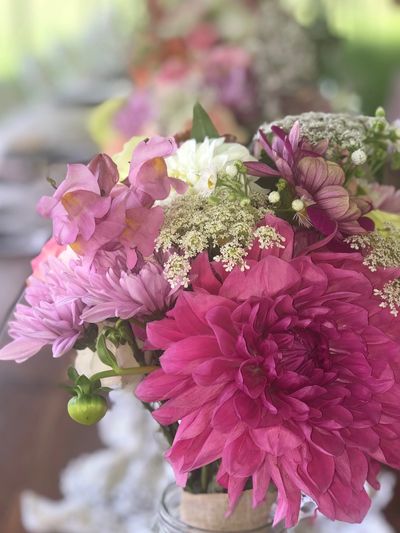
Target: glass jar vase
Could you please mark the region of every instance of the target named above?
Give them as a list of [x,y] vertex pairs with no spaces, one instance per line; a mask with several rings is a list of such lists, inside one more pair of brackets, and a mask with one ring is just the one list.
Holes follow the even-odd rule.
[[[181,511],[182,489],[171,483],[166,489],[163,494],[160,505],[156,524],[154,528],[154,533],[220,533],[224,531],[232,533],[231,525],[227,529],[206,529],[202,527],[197,527],[187,524],[181,518]],[[272,525],[273,518],[272,513],[263,524],[255,528],[235,529],[235,533],[283,533],[287,531],[282,523],[274,527]],[[205,514],[208,511],[204,510]]]

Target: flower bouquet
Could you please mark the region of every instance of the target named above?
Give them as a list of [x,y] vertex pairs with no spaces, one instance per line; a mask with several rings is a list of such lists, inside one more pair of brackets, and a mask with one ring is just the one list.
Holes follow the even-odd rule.
[[314,501],[318,511],[333,520],[361,522],[371,504],[365,483],[377,489],[380,463],[400,469],[400,216],[400,193],[377,183],[388,164],[398,164],[400,135],[379,110],[374,118],[310,113],[260,127],[251,149],[219,135],[202,106],[195,105],[191,137],[132,139],[118,156],[97,155],[88,165],[70,164],[65,180],[39,202],[38,211],[53,220],[54,236],[36,260],[24,294],[26,302],[18,305],[9,331],[13,340],[0,351],[0,359],[24,361],[49,344],[56,358],[76,347],[87,361],[98,360],[103,367],[86,374],[71,366],[69,413],[78,422],[91,425],[107,412],[107,379],[144,377],[134,392],[158,423],[170,446],[166,454],[179,486],[184,487],[179,515],[171,518],[177,532],[180,524],[217,531],[242,531],[284,521],[287,528],[297,523],[304,496]]

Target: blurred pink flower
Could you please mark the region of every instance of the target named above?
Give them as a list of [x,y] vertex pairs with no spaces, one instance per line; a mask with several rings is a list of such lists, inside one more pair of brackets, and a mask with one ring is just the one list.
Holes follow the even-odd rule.
[[374,209],[380,209],[380,210],[392,213],[400,213],[400,191],[391,185],[384,185],[377,183],[371,183],[365,185],[367,189],[367,194],[371,201]]
[[49,258],[54,257],[58,257],[60,253],[64,251],[66,247],[58,244],[54,238],[50,238],[45,244],[42,249],[40,253],[31,261],[32,273],[38,277],[41,277],[41,265]]
[[[194,267],[193,291],[181,292],[174,307],[163,320],[150,323],[146,329],[151,348],[165,350],[160,359],[161,368],[144,379],[137,389],[137,397],[146,402],[163,402],[154,413],[155,419],[165,426],[179,421],[177,434],[167,456],[179,481],[185,483],[187,473],[221,459],[217,480],[228,490],[231,511],[248,481],[252,477],[254,506],[262,502],[272,480],[278,490],[275,524],[284,518],[288,527],[296,525],[302,493],[309,495],[328,518],[360,523],[371,504],[364,483],[377,487],[378,462],[400,468],[400,413],[398,409],[400,386],[399,343],[395,333],[400,327],[399,320],[379,306],[379,299],[371,295],[377,283],[384,283],[390,274],[382,269],[372,275],[364,265],[362,256],[356,253],[339,254],[322,253],[290,259],[286,250],[257,250],[248,260],[250,270],[242,272],[238,268],[221,278],[219,265],[210,263],[206,255],[199,256],[200,268]],[[292,249],[293,229],[286,223],[287,246]]]

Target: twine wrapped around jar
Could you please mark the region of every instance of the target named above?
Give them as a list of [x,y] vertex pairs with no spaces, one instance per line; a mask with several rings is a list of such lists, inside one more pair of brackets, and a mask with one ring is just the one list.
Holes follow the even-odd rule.
[[200,529],[218,532],[237,532],[251,530],[264,526],[271,521],[272,511],[272,506],[276,499],[276,492],[268,492],[266,501],[255,508],[252,507],[252,490],[248,490],[243,492],[238,504],[233,513],[228,517],[225,516],[228,508],[228,495],[223,493],[203,494],[195,494],[183,491],[180,506],[180,519],[186,524]]

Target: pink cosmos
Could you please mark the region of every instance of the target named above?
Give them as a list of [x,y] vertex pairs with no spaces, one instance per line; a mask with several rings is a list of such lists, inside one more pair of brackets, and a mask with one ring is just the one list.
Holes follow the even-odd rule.
[[13,340],[0,351],[0,360],[14,360],[21,362],[31,357],[41,350],[45,345],[51,345],[54,357],[58,357],[69,351],[84,331],[84,326],[80,317],[85,306],[81,300],[74,295],[78,290],[79,280],[75,273],[74,264],[69,265],[56,258],[50,258],[45,262],[41,264],[41,278],[32,275],[28,280],[28,284],[24,296],[26,303],[17,305],[13,321],[10,322],[9,333]]
[[364,232],[363,215],[371,209],[371,205],[363,199],[351,196],[345,186],[345,175],[341,167],[335,163],[326,160],[322,157],[327,148],[327,141],[321,141],[317,146],[311,146],[306,139],[300,137],[300,126],[297,121],[287,135],[282,129],[272,126],[274,136],[271,144],[264,132],[260,129],[260,144],[274,164],[275,168],[263,162],[250,162],[245,163],[251,174],[258,176],[282,177],[287,181],[292,190],[293,197],[302,199],[306,207],[305,212],[299,215],[299,220],[306,224],[311,224],[324,235],[334,235],[338,232],[348,234]]
[[161,368],[146,378],[137,389],[138,398],[147,402],[162,402],[153,417],[164,426],[180,421],[177,434],[167,456],[179,481],[183,483],[190,472],[217,460],[221,461],[217,480],[228,492],[232,510],[250,477],[253,485],[253,502],[255,506],[264,500],[269,484],[274,483],[278,491],[275,524],[284,518],[288,528],[297,522],[302,493],[309,495],[328,518],[360,523],[371,504],[364,487],[366,480],[377,489],[378,462],[400,468],[400,413],[398,407],[400,388],[399,342],[400,320],[379,307],[379,299],[373,296],[373,289],[399,273],[381,270],[372,275],[364,266],[362,256],[356,253],[336,254],[328,252],[293,258],[288,251],[293,249],[293,230],[287,223],[276,219],[275,226],[282,229],[287,239],[286,249],[260,250],[256,245],[248,255],[249,271],[235,269],[229,275],[202,253],[193,264],[193,291],[180,292],[175,306],[164,319],[148,324],[147,333],[151,348],[165,350],[160,359]]

